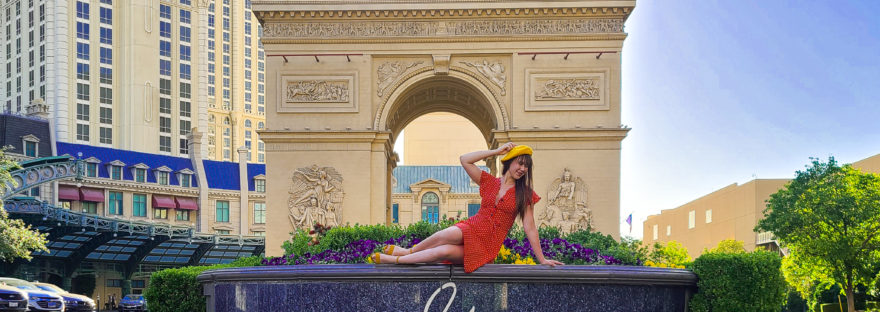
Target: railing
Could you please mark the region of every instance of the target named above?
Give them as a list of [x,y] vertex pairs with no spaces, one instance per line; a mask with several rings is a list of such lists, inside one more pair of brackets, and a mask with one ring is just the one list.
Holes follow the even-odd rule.
[[244,245],[254,245],[261,246],[265,244],[265,237],[261,236],[227,235],[204,233],[196,233],[191,227],[185,226],[110,218],[52,206],[47,203],[28,197],[12,198],[5,201],[4,207],[9,213],[24,214],[35,214],[42,215],[44,221],[56,222],[60,225],[80,227],[97,231],[106,231],[124,233],[129,235],[166,236],[170,239],[186,239],[195,243],[233,244]]
[[756,241],[756,245],[760,245],[764,244],[775,243],[778,245],[778,243],[775,238],[772,232],[758,232],[757,235]]
[[80,161],[69,157],[59,156],[36,159],[21,163],[23,168],[15,171],[9,172],[15,184],[1,185],[3,193],[2,199],[4,200],[13,196],[20,192],[41,184],[61,179],[70,178],[81,178],[80,174],[82,169]]

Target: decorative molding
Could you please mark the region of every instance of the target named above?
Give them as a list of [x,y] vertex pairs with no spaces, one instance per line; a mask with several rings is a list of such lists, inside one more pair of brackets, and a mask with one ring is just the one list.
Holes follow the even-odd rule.
[[342,176],[332,167],[320,167],[316,165],[298,168],[293,173],[288,193],[289,220],[294,229],[300,228],[309,229],[315,222],[330,226],[341,224],[342,214],[342,203],[344,196]]
[[323,113],[340,112],[358,112],[357,90],[358,80],[358,74],[355,70],[351,72],[327,72],[319,74],[296,72],[278,72],[278,93],[277,100],[279,113],[302,113],[319,112]]
[[279,23],[267,22],[263,29],[262,38],[269,40],[278,39],[337,39],[341,38],[356,39],[392,38],[472,37],[495,36],[535,36],[570,35],[619,34],[623,32],[624,18],[593,18],[563,19],[516,19],[425,21],[362,21],[340,22],[309,22]]
[[401,61],[391,61],[380,64],[377,68],[377,94],[381,99],[385,94],[386,89],[402,75],[411,68],[422,64],[424,61],[413,61],[409,62]]
[[500,62],[490,62],[486,60],[482,60],[482,62],[473,63],[466,61],[461,61],[461,63],[474,68],[501,90],[501,96],[506,95],[506,91],[505,87],[506,79],[505,66]]
[[[436,9],[438,8],[425,9],[423,4],[419,5],[420,9],[416,10],[376,8],[381,5],[379,1],[371,0],[358,3],[368,5],[370,9],[362,9],[346,2],[344,10],[313,10],[316,4],[326,5],[326,1],[316,1],[301,9],[295,7],[282,10],[266,10],[258,9],[253,12],[260,19],[308,18],[313,19],[324,18],[328,19],[347,18],[385,18],[389,17],[400,18],[414,17],[421,18],[481,17],[488,18],[533,17],[537,16],[544,17],[551,14],[555,17],[567,16],[576,17],[618,17],[623,18],[630,13],[633,7],[547,7],[549,6],[516,8],[512,7],[498,8],[470,8],[464,9],[452,8]],[[402,3],[394,1],[390,4],[399,9]],[[277,2],[277,4],[289,6],[290,2]],[[431,1],[425,1],[432,3],[436,3]],[[263,2],[264,5],[269,3]]]
[[544,209],[538,217],[540,225],[547,225],[558,226],[565,232],[589,228],[593,226],[593,220],[592,211],[587,206],[587,186],[581,178],[573,176],[570,170],[566,168],[561,175],[561,177],[554,180],[550,185],[545,199],[547,203]]
[[610,70],[606,68],[600,68],[595,70],[574,72],[553,70],[526,69],[525,111],[573,111],[596,110],[608,110],[610,106],[610,93],[609,76]]

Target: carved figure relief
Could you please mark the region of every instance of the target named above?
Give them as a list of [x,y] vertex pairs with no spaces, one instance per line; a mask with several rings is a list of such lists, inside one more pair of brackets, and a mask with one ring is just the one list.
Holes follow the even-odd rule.
[[482,62],[475,63],[464,61],[460,62],[466,65],[474,68],[493,83],[500,88],[502,96],[506,94],[505,86],[506,78],[505,69],[504,65],[499,62],[495,62],[491,63],[487,60],[483,60]]
[[349,86],[347,81],[326,81],[309,80],[305,81],[289,81],[287,85],[286,101],[290,103],[344,103],[349,101]]
[[598,100],[600,95],[599,83],[598,79],[551,79],[540,82],[540,88],[536,90],[534,96],[535,100]]
[[340,224],[342,215],[341,207],[344,194],[341,175],[332,167],[320,167],[313,165],[309,167],[298,168],[293,174],[289,194],[288,206],[289,212],[289,219],[294,229],[301,228],[308,229],[316,222],[328,226],[335,226]]
[[576,19],[537,20],[533,19],[475,20],[461,21],[423,22],[402,21],[352,22],[292,23],[267,23],[263,29],[262,38],[315,38],[320,39],[343,38],[415,37],[460,36],[496,36],[529,35],[581,34],[604,33],[619,33],[623,31],[623,18],[582,18]]
[[399,77],[407,71],[407,70],[423,63],[423,61],[406,62],[396,61],[380,64],[377,70],[378,75],[377,79],[378,85],[377,94],[379,97],[383,97],[385,90]]
[[561,177],[554,180],[549,187],[547,196],[548,202],[546,208],[538,217],[542,225],[553,225],[558,226],[564,231],[572,231],[593,226],[592,213],[586,204],[587,198],[587,191],[586,186],[582,179],[573,177],[572,173],[566,168]]

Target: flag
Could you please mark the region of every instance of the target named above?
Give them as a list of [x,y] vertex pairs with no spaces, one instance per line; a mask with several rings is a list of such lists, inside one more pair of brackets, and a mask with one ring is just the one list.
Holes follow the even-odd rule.
[[626,220],[626,222],[629,226],[629,232],[631,235],[632,227],[632,213],[630,213]]

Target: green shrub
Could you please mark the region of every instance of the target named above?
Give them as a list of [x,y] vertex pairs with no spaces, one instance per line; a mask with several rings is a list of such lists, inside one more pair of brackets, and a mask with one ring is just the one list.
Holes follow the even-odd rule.
[[201,285],[196,279],[199,274],[206,270],[233,267],[256,266],[263,258],[259,256],[252,257],[240,258],[229,264],[221,264],[209,266],[195,266],[167,269],[155,272],[151,276],[149,284],[143,294],[146,299],[149,312],[175,312],[206,311],[206,300]]
[[698,278],[698,291],[690,302],[691,311],[780,311],[786,298],[787,286],[781,272],[781,258],[776,254],[768,252],[758,251],[751,253],[732,254],[724,253],[713,253],[705,254],[695,260],[692,267]]

